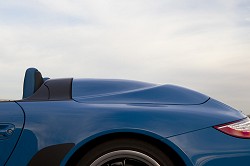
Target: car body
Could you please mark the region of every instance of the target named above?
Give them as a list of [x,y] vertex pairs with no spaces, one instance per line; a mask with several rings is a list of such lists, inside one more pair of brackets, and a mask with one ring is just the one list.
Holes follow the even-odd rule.
[[[30,67],[25,73],[23,99],[15,101],[0,101],[0,165],[14,166],[31,165],[124,165],[125,160],[137,166],[139,162],[143,165],[193,165],[197,166],[250,165],[250,125],[249,118],[241,112],[203,94],[184,88],[172,85],[161,85],[135,81],[112,79],[75,79],[71,78],[55,79],[43,78],[38,70]],[[163,154],[162,160],[153,157],[159,155]],[[87,164],[86,159],[92,158],[91,164]],[[113,149],[105,150],[105,142],[108,149],[114,145]],[[142,146],[135,147],[142,142]],[[156,155],[152,154],[150,148]],[[121,148],[119,144],[124,144]],[[110,164],[100,164],[105,162]],[[121,157],[114,158],[117,155]]]

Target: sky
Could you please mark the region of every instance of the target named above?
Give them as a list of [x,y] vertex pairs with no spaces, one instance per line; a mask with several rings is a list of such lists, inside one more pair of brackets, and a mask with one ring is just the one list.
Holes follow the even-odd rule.
[[43,75],[53,78],[71,77],[78,78],[112,78],[136,80],[161,84],[173,84],[193,89],[225,103],[250,115],[250,0],[139,0],[34,0],[14,0],[10,1],[0,1],[0,75],[2,79],[0,93],[0,99],[20,99],[22,95],[23,78],[25,71],[28,67],[37,67]]

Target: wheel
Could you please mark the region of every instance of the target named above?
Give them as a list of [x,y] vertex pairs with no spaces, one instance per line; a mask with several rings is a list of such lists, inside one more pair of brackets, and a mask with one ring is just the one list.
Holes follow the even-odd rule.
[[144,141],[137,140],[132,138],[128,138],[124,139],[120,138],[120,139],[111,140],[104,143],[98,145],[84,155],[80,160],[76,166],[174,166],[173,162],[170,159],[166,154],[162,151],[156,147]]

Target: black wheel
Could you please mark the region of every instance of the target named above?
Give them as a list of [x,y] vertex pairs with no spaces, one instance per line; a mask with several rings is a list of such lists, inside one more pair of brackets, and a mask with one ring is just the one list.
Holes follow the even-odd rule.
[[76,166],[174,166],[173,162],[170,159],[165,153],[158,148],[146,142],[130,138],[122,139],[111,140],[104,143],[98,145],[84,155],[80,160]]

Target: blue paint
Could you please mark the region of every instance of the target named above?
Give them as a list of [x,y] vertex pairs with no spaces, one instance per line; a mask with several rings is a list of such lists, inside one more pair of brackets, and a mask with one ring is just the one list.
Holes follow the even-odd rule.
[[169,138],[168,139],[175,144],[184,151],[184,152],[188,157],[192,161],[193,165],[200,166],[220,166],[225,165],[230,166],[234,166],[238,165],[243,166],[249,166],[250,160],[250,139],[241,139],[230,136],[217,131],[214,128],[210,127],[205,129],[173,137]]
[[17,143],[23,127],[24,121],[24,115],[21,108],[14,102],[0,102],[0,126],[3,125],[10,124],[14,125],[15,128],[12,135],[5,139],[0,139],[0,165],[4,165],[4,164],[7,160],[12,152]]
[[172,85],[157,85],[140,82],[123,80],[109,80],[87,79],[82,79],[76,80],[74,78],[72,88],[72,95],[73,99],[79,102],[91,103],[120,104],[146,103],[147,104],[199,104],[203,103],[209,99],[209,97],[194,91],[184,88]]
[[[149,136],[164,143],[176,151],[187,165],[220,165],[224,163],[231,165],[241,162],[249,162],[250,154],[249,140],[231,137],[220,132],[211,127],[213,126],[241,119],[247,117],[240,112],[213,99],[194,91],[179,87],[170,85],[158,85],[134,81],[114,80],[84,79],[73,80],[72,91],[73,100],[61,101],[17,101],[25,112],[25,126],[22,132],[22,129],[24,115],[19,106],[15,103],[0,103],[0,123],[14,123],[18,130],[15,134],[22,133],[18,142],[7,164],[8,165],[27,165],[32,158],[41,150],[47,147],[54,145],[68,143],[74,143],[75,145],[68,153],[62,161],[61,166],[65,165],[72,155],[81,147],[85,144],[94,139],[108,134],[126,132],[136,133]],[[17,140],[10,142],[0,142],[0,153],[3,146],[8,147],[7,150],[11,151],[14,147],[8,146],[14,144]],[[2,159],[5,162],[7,158]]]

